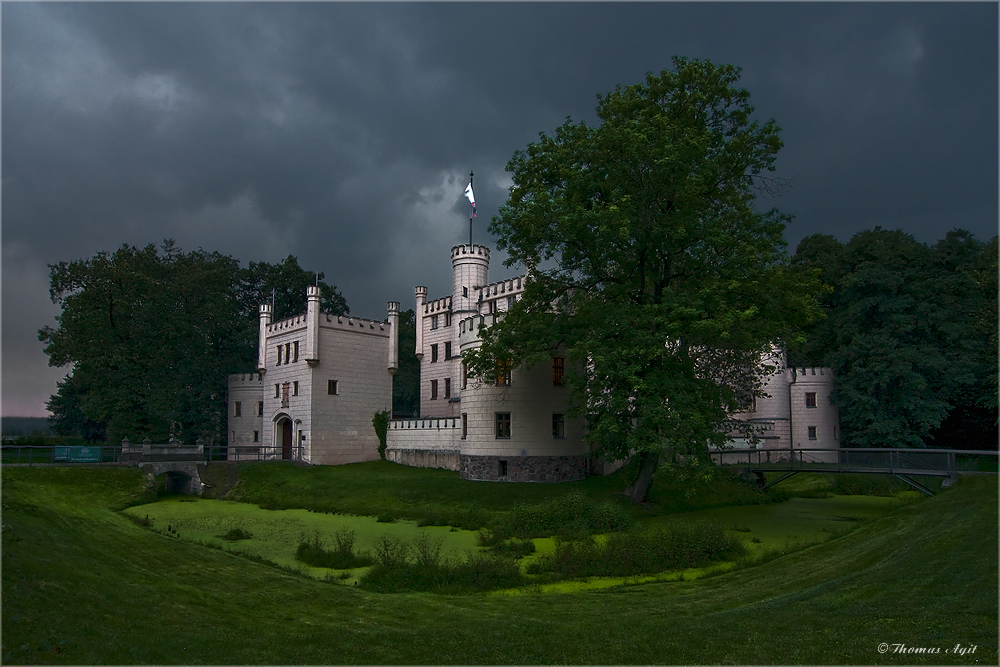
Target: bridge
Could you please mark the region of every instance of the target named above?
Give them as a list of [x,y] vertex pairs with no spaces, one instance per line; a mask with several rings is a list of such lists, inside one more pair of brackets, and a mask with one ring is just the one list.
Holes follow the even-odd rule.
[[[738,465],[756,476],[758,485],[763,488],[769,488],[801,472],[830,473],[875,474],[891,475],[925,494],[934,495],[927,487],[911,478],[925,476],[946,478],[945,487],[954,483],[960,475],[975,474],[998,474],[998,451],[894,448],[786,449],[762,448],[751,449],[713,450],[712,455],[720,465]],[[767,483],[765,474],[784,471],[781,476]]]

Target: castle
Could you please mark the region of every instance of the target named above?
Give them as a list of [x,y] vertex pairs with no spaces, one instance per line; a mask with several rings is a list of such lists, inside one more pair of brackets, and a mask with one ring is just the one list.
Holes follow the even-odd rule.
[[387,320],[379,321],[320,312],[320,288],[307,287],[307,313],[271,323],[271,305],[260,305],[257,373],[229,376],[229,459],[255,457],[263,451],[267,457],[318,464],[339,464],[379,459],[379,442],[371,424],[374,413],[391,409],[392,377],[398,366],[398,302],[389,302]]
[[[467,378],[461,354],[480,346],[479,326],[490,325],[516,302],[525,289],[525,276],[489,283],[490,249],[469,243],[451,248],[452,294],[428,301],[426,286],[415,287],[416,355],[420,364],[420,418],[391,420],[387,434],[386,459],[404,465],[453,469],[467,479],[495,481],[569,481],[609,470],[592,459],[583,418],[568,416],[568,388],[564,383],[565,359],[557,349],[550,362],[526,369],[499,369],[494,379]],[[275,452],[280,442],[280,457],[318,464],[335,464],[378,459],[378,441],[370,421],[375,412],[391,409],[392,376],[398,366],[398,302],[389,302],[387,321],[379,322],[319,313],[319,289],[309,287],[307,314],[271,324],[269,306],[261,306],[258,374],[230,376],[230,449]],[[830,403],[834,376],[829,368],[788,369],[781,352],[769,361],[778,369],[764,384],[767,397],[757,399],[751,411],[733,416],[755,426],[756,438],[731,438],[732,452],[755,447],[824,449],[812,459],[836,460],[839,441],[837,408]],[[717,460],[735,459],[737,453],[715,453]]]

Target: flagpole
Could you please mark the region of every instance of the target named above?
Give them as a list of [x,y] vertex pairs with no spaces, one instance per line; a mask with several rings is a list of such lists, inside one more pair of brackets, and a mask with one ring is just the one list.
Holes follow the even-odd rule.
[[[473,203],[473,213],[470,217],[470,252],[472,252],[473,240],[473,224],[474,212],[475,208]],[[474,172],[470,171],[470,188],[472,188]]]

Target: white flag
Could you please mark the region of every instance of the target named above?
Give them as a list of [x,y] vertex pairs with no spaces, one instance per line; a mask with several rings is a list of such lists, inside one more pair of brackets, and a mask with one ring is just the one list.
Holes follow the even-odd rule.
[[465,195],[468,199],[473,208],[473,217],[475,217],[475,208],[476,206],[472,184],[471,181],[465,190]]

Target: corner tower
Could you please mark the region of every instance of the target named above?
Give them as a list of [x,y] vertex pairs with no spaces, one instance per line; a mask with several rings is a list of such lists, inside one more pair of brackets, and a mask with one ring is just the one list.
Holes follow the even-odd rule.
[[452,314],[460,319],[464,313],[478,313],[478,290],[488,284],[488,273],[490,257],[490,251],[488,247],[477,245],[461,245],[451,248],[451,256],[453,271]]

